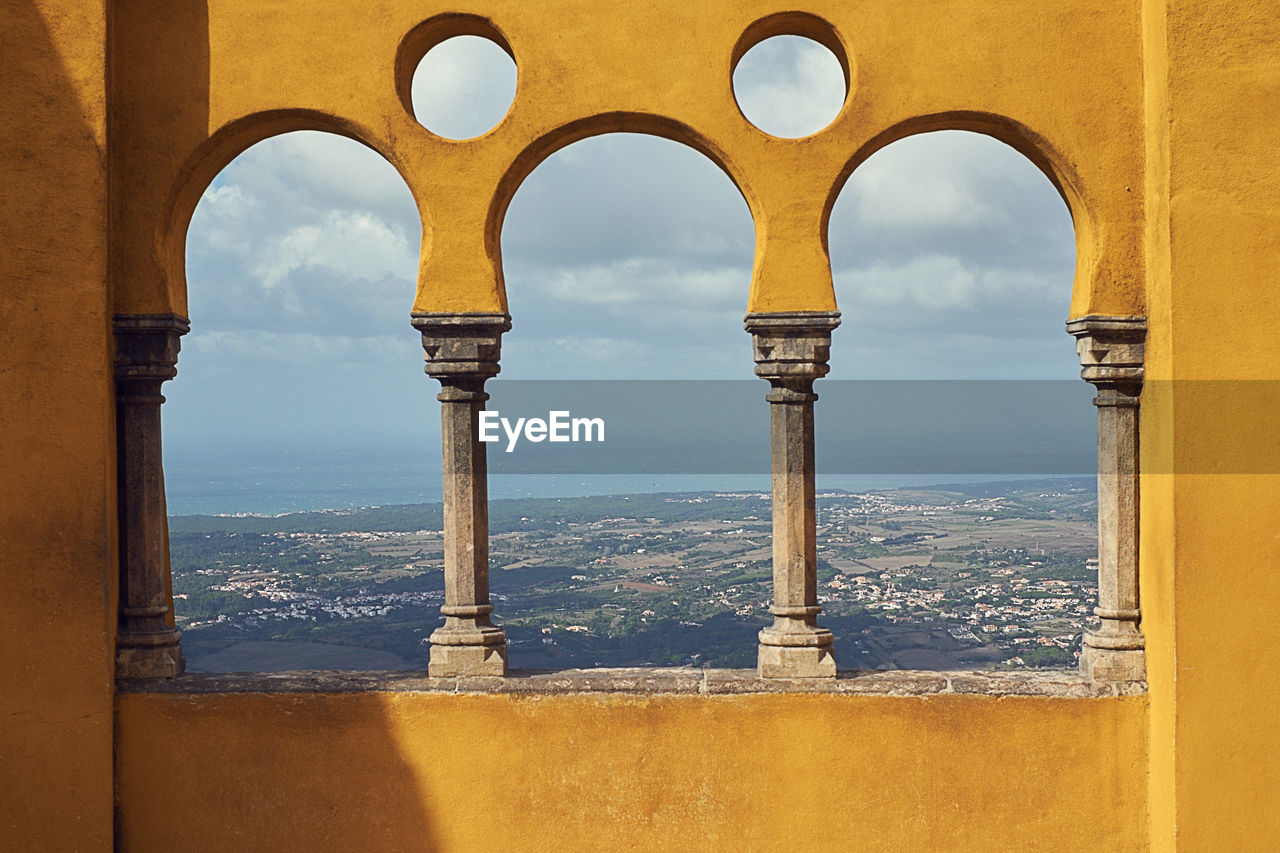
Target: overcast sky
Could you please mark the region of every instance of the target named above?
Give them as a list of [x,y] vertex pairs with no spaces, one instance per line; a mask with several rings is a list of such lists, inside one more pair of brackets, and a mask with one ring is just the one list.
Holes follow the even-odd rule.
[[[171,451],[259,436],[305,442],[404,440],[437,421],[436,384],[423,376],[421,345],[408,320],[415,288],[420,226],[408,189],[380,156],[349,140],[311,132],[269,139],[244,153],[217,178],[198,207],[187,238],[191,333],[184,339],[177,380],[167,384],[166,439]],[[551,157],[520,187],[502,231],[504,266],[514,328],[504,340],[504,378],[752,378],[750,345],[742,326],[753,256],[753,227],[745,202],[727,177],[701,155],[668,140],[623,134],[583,141]],[[947,132],[906,139],[875,155],[850,179],[831,217],[830,247],[843,325],[834,335],[831,378],[1071,378],[1079,375],[1072,342],[1063,330],[1073,275],[1074,245],[1069,213],[1046,178],[1016,152],[984,136]],[[746,114],[780,135],[799,135],[826,125],[844,97],[839,67],[824,49],[797,50],[791,39],[778,50],[753,50],[739,70],[737,94]],[[433,117],[445,135],[475,135],[500,118],[514,86],[511,62],[501,52],[461,40],[459,50],[433,52],[415,82],[416,112]],[[497,64],[477,76],[466,69],[486,56]]]

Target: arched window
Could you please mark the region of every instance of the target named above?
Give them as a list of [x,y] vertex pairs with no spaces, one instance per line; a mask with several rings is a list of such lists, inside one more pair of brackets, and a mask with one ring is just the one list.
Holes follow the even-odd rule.
[[[514,668],[749,663],[757,618],[743,618],[709,596],[688,596],[694,577],[734,567],[735,560],[708,552],[705,530],[731,527],[707,505],[673,497],[669,493],[768,485],[763,477],[683,469],[672,457],[675,433],[693,433],[713,415],[705,389],[745,373],[741,320],[750,280],[754,236],[749,210],[735,186],[717,166],[691,147],[649,135],[613,134],[581,140],[551,155],[522,182],[503,221],[502,260],[512,328],[502,336],[501,374],[486,384],[488,416],[507,422],[487,448],[490,536],[477,538],[471,552],[489,546],[488,575]],[[551,409],[601,423],[599,434],[585,433],[586,442],[535,444],[506,432],[521,419],[548,419]],[[767,599],[767,505],[757,499],[731,510],[754,516],[758,542],[735,545],[754,562],[766,555],[750,597]],[[533,510],[511,498],[561,495],[561,506],[542,500]],[[442,642],[432,650],[433,667],[455,651]]]
[[951,669],[1075,665],[1083,629],[1098,600],[1099,539],[1094,419],[1061,326],[1072,288],[1076,246],[1069,212],[1051,182],[1023,155],[993,138],[975,133],[945,131],[905,138],[877,152],[855,171],[833,210],[829,234],[833,271],[845,325],[832,350],[832,375],[854,383],[827,382],[819,412],[820,473],[829,486],[877,471],[915,490],[825,500],[820,529],[825,618],[845,640],[842,665],[860,668]]
[[[420,228],[415,203],[395,170],[375,152],[352,140],[319,132],[294,132],[259,142],[225,167],[202,196],[187,233],[187,275],[192,332],[184,339],[180,379],[167,385],[165,461],[171,556],[175,619],[192,670],[391,669],[412,667],[416,642],[365,618],[374,613],[422,615],[439,604],[440,572],[406,570],[430,557],[391,556],[345,531],[337,513],[265,520],[281,514],[439,500],[437,441],[430,399],[424,399],[414,340],[404,334],[404,316],[414,290]],[[245,514],[265,516],[256,526]]]

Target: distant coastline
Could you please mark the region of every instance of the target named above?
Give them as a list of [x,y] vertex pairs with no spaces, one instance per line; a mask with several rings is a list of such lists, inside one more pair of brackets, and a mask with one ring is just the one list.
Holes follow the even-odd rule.
[[[339,518],[353,530],[379,520],[393,519],[395,523],[378,529],[417,529],[424,524],[424,517],[438,516],[442,510],[438,495],[435,499],[293,509],[276,512],[235,511],[205,512],[176,512],[170,500],[170,528],[183,531],[199,529],[203,520],[223,520],[230,522],[263,523],[263,529],[309,529],[319,524],[327,526]],[[536,484],[511,490],[514,494],[496,494],[490,489],[491,513],[496,521],[508,512],[550,501],[572,504],[600,500],[645,500],[670,496],[713,495],[722,497],[734,494],[768,498],[768,482],[751,487],[658,488],[658,480],[672,480],[672,475],[659,478],[623,477],[614,475],[593,483],[597,490],[564,493],[534,494]],[[1064,488],[1092,490],[1096,488],[1096,477],[1063,476],[1021,477],[1008,476],[992,479],[957,478],[953,480],[926,477],[866,478],[872,485],[835,486],[819,478],[818,497],[901,490],[958,492],[977,497],[1005,494],[1012,489],[1043,487],[1049,484],[1061,484]],[[541,480],[549,491],[562,485],[545,476],[521,475],[521,479]],[[608,490],[609,484],[627,485],[626,480],[635,480],[643,487],[631,490]],[[912,480],[904,483],[876,484],[883,480]],[[408,528],[399,523],[408,517],[415,520]],[[705,482],[708,478],[691,476],[683,479]],[[281,525],[281,520],[290,520],[297,525]],[[855,478],[834,477],[828,479],[847,481]]]

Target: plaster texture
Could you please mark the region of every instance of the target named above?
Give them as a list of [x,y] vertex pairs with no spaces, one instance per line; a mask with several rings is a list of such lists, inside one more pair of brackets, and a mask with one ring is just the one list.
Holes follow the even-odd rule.
[[[1273,0],[897,0],[816,0],[799,7],[756,0],[654,0],[600,7],[582,0],[479,0],[461,7],[403,0],[344,2],[9,0],[0,12],[0,410],[0,838],[13,849],[560,849],[794,846],[798,826],[812,849],[1267,850],[1280,835],[1276,601],[1280,599],[1280,452],[1273,385],[1280,377],[1280,175],[1274,155],[1280,132],[1280,21]],[[119,645],[121,513],[113,317],[187,315],[184,240],[194,206],[219,170],[258,140],[300,128],[342,133],[384,155],[411,188],[424,224],[418,282],[405,313],[505,315],[501,223],[519,183],[551,153],[589,135],[625,131],[655,134],[692,146],[718,164],[743,192],[756,226],[755,262],[746,313],[837,311],[824,236],[830,209],[847,177],[874,152],[910,134],[953,128],[988,133],[1027,155],[1060,190],[1073,215],[1078,261],[1064,316],[1146,317],[1137,465],[1137,583],[1147,687],[1070,677],[1071,695],[1012,695],[1022,688],[971,673],[912,677],[937,693],[843,694],[862,679],[804,678],[805,689],[773,691],[787,680],[656,674],[688,694],[628,675],[637,688],[552,694],[523,677],[431,680],[452,687],[393,690],[391,676],[337,692],[326,677],[289,676],[290,690],[193,688],[210,682],[186,674],[139,689],[114,680]],[[762,37],[805,34],[835,49],[850,80],[846,107],[825,131],[797,141],[763,135],[738,112],[730,86],[734,62]],[[407,91],[416,63],[433,44],[458,33],[490,36],[516,58],[520,88],[504,121],[474,141],[441,140],[414,121]],[[1255,394],[1229,405],[1204,380],[1248,381]]]

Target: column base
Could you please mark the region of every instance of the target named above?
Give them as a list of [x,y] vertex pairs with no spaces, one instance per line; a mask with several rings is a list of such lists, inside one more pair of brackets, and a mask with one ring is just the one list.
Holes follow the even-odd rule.
[[1128,682],[1144,681],[1146,677],[1145,670],[1145,654],[1143,648],[1118,649],[1097,647],[1089,644],[1090,636],[1086,635],[1079,662],[1081,673],[1091,679],[1101,681]]
[[504,643],[496,645],[431,645],[428,673],[431,677],[487,676],[506,676],[507,651]]
[[146,679],[173,678],[185,672],[185,659],[181,646],[175,645],[140,647],[117,647],[116,658],[116,677]]
[[758,649],[758,676],[763,679],[786,678],[836,678],[836,663],[829,646],[784,646],[768,645],[761,643]]

